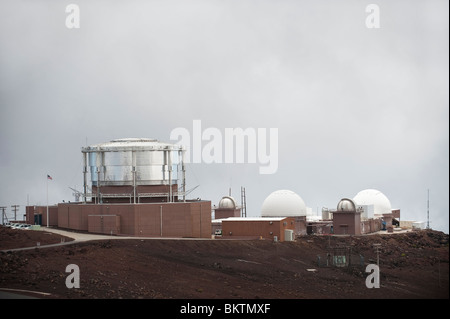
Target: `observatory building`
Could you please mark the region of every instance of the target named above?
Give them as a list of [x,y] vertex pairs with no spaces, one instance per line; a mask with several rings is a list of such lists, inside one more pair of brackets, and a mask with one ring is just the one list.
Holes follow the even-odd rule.
[[[152,139],[130,139],[117,139],[112,141],[82,148],[84,167],[83,171],[84,183],[84,202],[89,196],[95,203],[114,203],[123,202],[134,203],[157,202],[165,201],[170,202],[177,201],[180,194],[184,199],[185,178],[184,151],[182,146],[164,143]],[[91,188],[88,183],[88,166],[90,171]],[[181,195],[178,191],[180,183]],[[90,193],[86,190],[92,189]]]
[[289,217],[306,216],[306,206],[303,200],[299,195],[292,191],[288,190],[278,190],[271,193],[264,201],[262,205],[261,212],[261,217]]
[[240,212],[242,207],[237,206],[236,201],[230,196],[224,196],[219,203],[219,207],[215,209],[215,219],[212,223],[212,228],[213,234],[219,232],[223,238],[244,239],[266,239],[278,241],[291,241],[295,239],[296,218],[302,218],[300,214],[306,215],[306,209],[303,200],[296,194],[290,191],[279,191],[271,194],[266,200],[263,205],[263,211],[267,213],[262,215],[262,217],[257,217],[247,218],[244,214],[240,217]]
[[182,146],[159,142],[155,139],[135,138],[115,140],[82,148],[83,162],[83,184],[82,201],[74,203],[59,203],[57,207],[57,217],[50,216],[48,224],[46,214],[34,206],[27,206],[27,222],[32,223],[36,219],[35,215],[40,213],[42,224],[95,233],[165,237],[210,237],[211,223],[211,201],[186,200],[187,195],[185,178],[184,151]]
[[307,208],[302,198],[294,192],[290,190],[277,190],[267,196],[262,205],[261,212],[261,216],[265,218],[293,217],[295,226],[294,231],[294,236],[306,235],[306,224]]
[[231,196],[224,196],[219,202],[218,207],[214,209],[215,213],[215,219],[221,219],[231,217],[240,217],[241,213],[241,207],[237,205],[236,200]]
[[358,207],[353,200],[346,198],[342,198],[338,204],[335,212],[333,212],[333,226],[334,234],[357,235],[361,235],[361,226],[360,228],[361,220],[361,216],[362,208]]
[[211,223],[212,229],[211,235],[222,235],[222,223],[223,219],[226,219],[232,217],[241,217],[241,211],[242,207],[238,205],[235,199],[231,196],[223,196],[219,202],[218,206],[214,205],[213,208],[214,214],[214,218]]
[[392,212],[391,204],[388,198],[381,192],[375,189],[366,189],[359,192],[353,199],[354,202],[363,209],[363,216],[366,218],[382,217],[384,213],[385,214],[391,214]]
[[343,234],[356,235],[370,233],[382,230],[393,231],[393,224],[399,224],[395,218],[400,219],[400,209],[392,210],[390,201],[383,193],[375,189],[367,189],[361,191],[352,199],[344,198],[339,202],[335,211],[331,211],[333,218],[333,230],[334,234]]
[[[374,189],[366,189],[359,192],[353,199],[357,206],[362,209],[362,217],[361,217],[363,221],[372,220],[382,220],[383,229],[385,229],[392,233],[393,230],[393,225],[400,225],[400,209],[392,209],[391,204],[389,200],[383,193],[378,190]],[[365,224],[362,224],[364,229]],[[373,225],[370,227],[373,228]],[[365,231],[363,228],[363,232]]]
[[344,198],[339,202],[335,211],[322,210],[322,219],[313,218],[311,211],[300,196],[293,191],[285,189],[274,191],[265,198],[261,208],[261,217],[247,219],[245,199],[245,188],[241,188],[242,206],[238,206],[236,200],[231,196],[223,196],[214,212],[215,221],[211,220],[211,201],[199,200],[189,200],[185,197],[191,192],[186,189],[186,168],[184,163],[185,149],[181,146],[147,138],[128,138],[114,140],[81,148],[83,163],[82,168],[83,190],[75,193],[80,200],[47,207],[41,206],[26,206],[26,223],[53,226],[67,229],[112,235],[123,235],[153,237],[181,237],[210,238],[212,234],[220,234],[224,237],[239,238],[260,238],[284,241],[294,240],[295,237],[310,234],[352,234],[356,235],[374,232],[382,229],[382,225],[389,231],[393,231],[393,223],[399,223],[400,209],[392,210],[390,201],[383,193],[374,189],[367,189],[360,192],[352,199]]

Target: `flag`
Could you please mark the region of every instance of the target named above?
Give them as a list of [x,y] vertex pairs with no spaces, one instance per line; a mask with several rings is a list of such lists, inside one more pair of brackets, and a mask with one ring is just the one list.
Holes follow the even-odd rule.
[[52,180],[52,177],[49,175],[47,175],[47,179]]

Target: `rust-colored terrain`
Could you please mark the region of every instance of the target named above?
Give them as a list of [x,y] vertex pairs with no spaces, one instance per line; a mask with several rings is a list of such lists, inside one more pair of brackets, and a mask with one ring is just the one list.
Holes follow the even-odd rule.
[[[115,299],[119,298],[210,299],[214,298],[237,299],[241,298],[252,299],[371,298],[395,299],[402,298],[449,298],[449,234],[430,230],[424,230],[398,234],[338,237],[334,236],[310,236],[299,238],[294,242],[285,242],[230,240],[109,239],[76,243],[54,247],[17,251],[0,251],[0,290],[6,288],[48,293],[47,295],[23,292],[39,298],[65,299],[82,298]],[[0,227],[0,250],[24,247],[34,247],[39,240],[41,246],[61,242],[61,236],[44,231],[18,230]],[[363,256],[363,264],[350,267],[318,267],[318,255],[325,256],[331,247],[346,246],[356,255]],[[366,277],[365,266],[370,263],[376,263],[377,255],[373,244],[381,244],[379,252],[381,287],[369,289],[365,284]],[[77,264],[80,270],[80,288],[67,289],[65,268],[70,264]],[[63,238],[66,243],[71,239]]]

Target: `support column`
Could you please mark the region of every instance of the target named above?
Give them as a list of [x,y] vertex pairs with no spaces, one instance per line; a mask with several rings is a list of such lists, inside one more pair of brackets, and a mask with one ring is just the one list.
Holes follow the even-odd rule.
[[136,168],[136,155],[135,151],[132,151],[132,166],[133,184],[133,203],[136,204]]
[[169,202],[173,202],[172,185],[172,154],[169,150],[168,152],[168,161],[169,179]]
[[133,203],[136,204],[136,167],[134,166],[132,167],[133,181]]
[[163,234],[163,226],[162,211],[162,205],[160,205],[160,235],[162,238]]
[[83,152],[83,166],[84,164],[83,173],[83,186],[84,198],[84,202],[86,205],[87,197],[87,161],[88,163],[87,158],[88,154],[87,152]]
[[181,152],[181,160],[182,176],[182,180],[183,198],[183,202],[187,201],[186,200],[186,173],[184,161],[185,150],[183,149]]
[[199,238],[203,237],[202,236],[202,205],[200,202],[200,224],[199,222],[200,226],[200,231]]
[[97,177],[97,190],[96,203],[99,204],[100,202],[100,168],[98,167],[96,167]]

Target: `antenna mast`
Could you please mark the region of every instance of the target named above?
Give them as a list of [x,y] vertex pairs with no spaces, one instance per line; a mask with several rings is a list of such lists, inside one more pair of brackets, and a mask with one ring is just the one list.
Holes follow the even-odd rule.
[[241,185],[241,213],[242,217],[247,217],[246,204],[246,198],[245,187],[242,187]]

